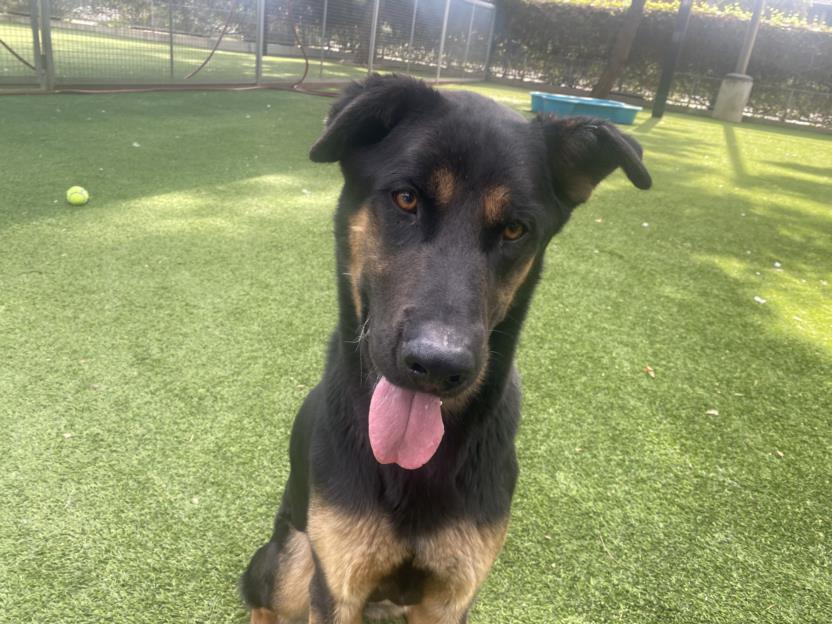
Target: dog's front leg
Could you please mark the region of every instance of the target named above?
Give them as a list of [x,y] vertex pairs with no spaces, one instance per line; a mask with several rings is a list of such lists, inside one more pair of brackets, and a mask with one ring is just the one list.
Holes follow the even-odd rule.
[[466,605],[461,611],[454,606],[443,604],[438,602],[431,604],[423,603],[408,610],[406,618],[408,624],[467,624],[468,620],[467,616],[468,608]]
[[403,562],[408,551],[394,533],[389,519],[378,513],[354,514],[329,505],[320,496],[313,496],[309,509],[308,533],[315,557],[315,572],[311,585],[310,624],[360,624],[367,599],[382,579]]
[[424,597],[421,603],[410,608],[406,614],[407,624],[466,624],[468,620],[467,615],[475,592],[469,585],[450,584],[436,580],[428,584]]
[[479,525],[465,521],[448,525],[417,543],[414,564],[430,572],[431,577],[426,586],[422,601],[407,612],[407,624],[466,624],[468,611],[480,586],[485,579],[505,539],[507,527],[507,519],[489,524]]
[[332,590],[327,583],[325,574],[319,561],[316,561],[316,569],[310,587],[310,599],[309,624],[361,624],[364,603],[367,598],[362,599],[358,592],[345,596],[335,596]]

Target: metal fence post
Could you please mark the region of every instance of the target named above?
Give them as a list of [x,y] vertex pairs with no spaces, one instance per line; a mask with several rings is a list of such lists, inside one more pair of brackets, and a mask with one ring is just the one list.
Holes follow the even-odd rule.
[[766,0],[756,0],[753,9],[752,17],[747,29],[742,48],[738,58],[735,73],[742,74],[746,74],[748,66],[758,32],[762,14]]
[[326,37],[326,33],[328,9],[328,0],[324,0],[322,20],[321,43],[321,53],[320,62],[319,77],[322,77],[323,71],[323,66],[325,58],[325,53],[329,47],[329,43]]
[[376,34],[378,23],[378,19],[380,4],[380,0],[374,0],[374,4],[369,46],[370,47],[368,57],[368,74],[372,73],[373,69],[375,53]]
[[444,54],[445,40],[447,32],[447,27],[450,9],[451,0],[446,0],[441,35],[439,53],[438,51],[437,63],[436,82],[440,81],[441,73],[442,61]]
[[475,4],[471,4],[471,13],[468,30],[462,65],[463,73],[464,74],[466,64],[467,64],[469,53],[471,39],[475,16],[476,6]]
[[409,74],[412,55],[412,49],[414,41],[416,21],[419,0],[414,0],[413,9],[411,28],[409,41],[407,51],[406,72]]
[[45,89],[49,91],[53,90],[55,81],[54,62],[53,51],[51,37],[51,26],[50,22],[51,16],[51,11],[50,0],[40,0],[40,19],[41,41],[45,74]]
[[38,81],[40,88],[46,90],[46,80],[44,70],[44,61],[41,55],[40,36],[40,29],[38,23],[38,7],[37,0],[30,0],[30,23],[32,34],[32,41],[34,58],[36,71],[38,77]]
[[488,79],[489,72],[492,49],[497,13],[496,7],[491,8],[491,20],[489,28],[489,32],[486,49],[486,55],[484,63],[484,76]]
[[173,22],[173,11],[172,4],[173,0],[168,0],[168,16],[169,38],[169,77],[172,82],[174,79],[174,45]]
[[255,78],[255,82],[259,85],[262,79],[262,65],[263,49],[265,41],[265,0],[257,0],[256,11],[256,33]]

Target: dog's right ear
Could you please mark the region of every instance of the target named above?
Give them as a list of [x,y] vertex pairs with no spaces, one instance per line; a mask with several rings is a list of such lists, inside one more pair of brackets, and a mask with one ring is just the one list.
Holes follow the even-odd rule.
[[609,121],[588,117],[569,117],[559,118],[544,116],[534,121],[541,129],[546,145],[550,170],[554,191],[571,209],[587,200],[596,186],[613,171],[620,167],[635,187],[645,190],[652,186],[651,176],[642,162],[642,147],[633,137],[623,134]]
[[350,148],[373,144],[381,140],[400,122],[408,115],[430,111],[441,104],[442,96],[422,81],[406,77],[374,74],[364,81],[352,83],[345,91],[343,96],[331,107],[324,131],[310,149],[310,159],[315,162],[333,162],[342,160]]

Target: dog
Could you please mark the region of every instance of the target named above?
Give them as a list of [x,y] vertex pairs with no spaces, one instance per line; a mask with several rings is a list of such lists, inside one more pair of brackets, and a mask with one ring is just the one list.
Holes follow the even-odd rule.
[[514,441],[520,417],[520,387],[513,361],[519,334],[540,275],[546,246],[598,183],[619,167],[638,189],[652,186],[639,144],[607,121],[587,117],[527,119],[483,96],[463,91],[440,91],[409,77],[375,75],[348,87],[332,107],[322,134],[309,151],[312,162],[339,162],[344,181],[335,217],[339,319],[330,340],[324,377],[307,396],[294,422],[290,445],[290,474],[269,541],[255,552],[239,584],[253,624],[360,624],[365,616],[405,617],[409,624],[463,624],[477,592],[504,543],[518,470]]

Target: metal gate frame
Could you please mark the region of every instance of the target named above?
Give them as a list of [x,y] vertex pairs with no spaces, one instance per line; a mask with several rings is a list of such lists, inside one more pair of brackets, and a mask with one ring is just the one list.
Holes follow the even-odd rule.
[[[463,59],[463,65],[467,63],[474,23],[477,7],[491,11],[491,17],[486,48],[486,54],[483,66],[484,74],[487,76],[491,53],[496,19],[496,6],[483,0],[456,0],[463,3],[470,5],[471,9]],[[447,30],[452,0],[445,0],[439,48],[436,59],[436,82],[440,81],[445,52],[445,44],[447,37]],[[374,65],[376,50],[376,35],[378,28],[378,18],[380,7],[380,0],[374,0],[370,46],[370,54],[368,62],[368,73],[372,73]],[[410,72],[410,51],[413,45],[415,33],[417,13],[420,0],[413,0],[413,9],[408,49],[407,71]],[[326,35],[326,22],[324,19],[324,30],[321,37]],[[326,12],[327,0],[323,0]]]
[[30,13],[29,17],[32,40],[33,59],[39,88],[45,91],[52,91],[54,87],[54,70],[50,23],[48,17],[50,13],[50,0],[30,0]]
[[[33,52],[39,88],[44,91],[55,91],[56,81],[51,25],[51,0],[30,0],[30,18]],[[435,80],[440,82],[445,58],[445,46],[448,35],[448,24],[452,1],[470,6],[470,12],[462,62],[463,66],[467,64],[477,10],[491,11],[490,21],[483,67],[484,75],[487,75],[491,56],[496,18],[496,6],[483,0],[444,0],[444,8],[439,45],[435,61],[436,69]],[[263,45],[266,39],[266,0],[256,0],[255,86],[263,84]],[[380,0],[373,0],[369,53],[367,61],[367,73],[372,73],[376,65],[376,41],[379,23]],[[413,46],[420,0],[412,0],[413,10],[408,45],[407,72],[410,72],[410,52]],[[321,61],[329,45],[327,37],[327,12],[329,0],[320,0],[323,8]],[[173,26],[171,22],[169,29],[171,33],[169,51],[171,74],[170,86],[174,88],[178,85],[173,79],[174,48],[173,41]],[[202,83],[202,86],[211,86],[211,83]],[[243,82],[239,84],[252,84]]]

